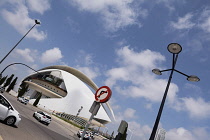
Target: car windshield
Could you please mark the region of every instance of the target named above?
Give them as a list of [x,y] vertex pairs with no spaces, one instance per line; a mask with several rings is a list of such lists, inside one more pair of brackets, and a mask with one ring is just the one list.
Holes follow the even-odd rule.
[[39,111],[38,113],[42,115],[46,115],[44,113]]
[[51,119],[51,117],[47,115],[45,116],[49,119]]
[[0,104],[1,104],[7,107],[11,106],[7,100],[2,96],[0,94]]

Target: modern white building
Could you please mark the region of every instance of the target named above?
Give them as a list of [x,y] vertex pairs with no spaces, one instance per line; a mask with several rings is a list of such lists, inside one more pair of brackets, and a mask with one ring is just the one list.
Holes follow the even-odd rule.
[[[98,88],[95,83],[81,72],[73,68],[66,66],[61,66],[55,65],[57,66],[50,66],[42,69],[37,72],[30,75],[25,78],[23,82],[29,85],[29,91],[24,94],[31,99],[30,101],[32,104],[41,92],[42,96],[38,104],[56,112],[62,112],[66,114],[74,115],[78,115],[78,111],[80,108],[79,117],[86,119],[86,120],[90,118],[91,114],[89,110],[95,99],[94,96],[95,92]],[[93,119],[98,122],[100,126],[111,122],[110,116],[107,114],[114,116],[113,112],[108,102],[102,104],[97,114]]]

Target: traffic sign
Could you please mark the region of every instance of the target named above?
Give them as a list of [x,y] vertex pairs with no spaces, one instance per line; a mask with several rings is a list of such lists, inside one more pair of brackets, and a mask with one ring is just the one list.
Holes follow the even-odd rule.
[[107,86],[103,86],[99,88],[96,92],[95,97],[95,101],[98,102],[103,103],[107,102],[110,98],[112,94],[112,93],[111,89]]

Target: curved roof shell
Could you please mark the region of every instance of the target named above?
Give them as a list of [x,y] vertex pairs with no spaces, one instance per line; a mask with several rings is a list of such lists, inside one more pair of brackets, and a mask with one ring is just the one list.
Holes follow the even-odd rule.
[[[62,78],[64,81],[66,88],[67,92],[67,96],[61,99],[59,98],[41,99],[39,103],[47,107],[49,106],[53,109],[59,111],[72,114],[72,115],[76,115],[79,109],[83,106],[83,108],[79,115],[82,117],[89,118],[91,114],[90,115],[89,110],[94,100],[94,95],[92,91],[87,87],[87,85],[91,87],[95,92],[98,88],[96,84],[90,79],[85,75],[79,71],[73,68],[66,66],[60,66],[56,65],[58,66],[51,66],[43,68],[38,71],[40,74],[44,72],[50,71],[54,71],[59,70],[62,74]],[[108,110],[104,107],[103,103],[102,106],[99,111],[95,117],[106,123],[111,121],[108,115],[108,111],[109,113],[110,111],[114,118],[114,116],[113,112],[108,102],[106,104],[108,108]],[[31,75],[25,78],[26,79],[31,76]],[[36,74],[31,74],[34,75]]]

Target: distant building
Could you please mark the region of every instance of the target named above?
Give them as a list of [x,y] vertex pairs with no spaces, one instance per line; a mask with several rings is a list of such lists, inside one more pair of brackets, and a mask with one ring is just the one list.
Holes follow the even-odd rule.
[[166,132],[163,128],[158,128],[158,129],[155,136],[155,140],[165,140],[165,136]]
[[[24,96],[30,97],[30,103],[33,103],[38,96],[42,93],[42,96],[38,104],[54,112],[60,112],[60,114],[66,114],[65,117],[70,118],[72,115],[78,117],[85,119],[83,120],[88,120],[91,115],[89,111],[90,108],[95,99],[94,96],[95,92],[98,88],[94,82],[85,75],[79,71],[73,68],[66,66],[50,66],[40,70],[36,73],[34,73],[26,77],[22,82],[29,85],[29,90]],[[98,122],[101,126],[111,122],[108,112],[113,115],[113,112],[108,102],[102,105],[99,110],[97,114],[94,118],[94,121]],[[82,107],[83,107],[81,111],[78,116],[78,110]]]

